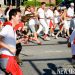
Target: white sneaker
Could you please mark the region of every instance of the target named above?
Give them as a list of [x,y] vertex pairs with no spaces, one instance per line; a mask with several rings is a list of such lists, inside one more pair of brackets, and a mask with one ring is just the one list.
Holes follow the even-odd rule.
[[47,36],[48,37],[44,38],[45,41],[49,41],[51,39]]
[[52,35],[50,34],[52,33],[48,34],[50,38]]
[[55,36],[53,32],[51,35],[53,38]]

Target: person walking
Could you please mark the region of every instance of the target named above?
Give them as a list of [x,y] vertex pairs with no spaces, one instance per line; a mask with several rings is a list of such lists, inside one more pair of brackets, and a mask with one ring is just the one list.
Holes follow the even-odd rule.
[[46,4],[47,3],[43,2],[42,1],[41,6],[38,10],[39,22],[40,22],[39,29],[37,31],[38,36],[40,32],[44,29],[44,33],[43,40],[50,40],[50,38],[48,36],[49,27],[46,21],[45,8]]

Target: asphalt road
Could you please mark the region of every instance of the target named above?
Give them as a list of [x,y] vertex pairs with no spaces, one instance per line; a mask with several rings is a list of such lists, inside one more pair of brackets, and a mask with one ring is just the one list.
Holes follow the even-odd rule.
[[26,75],[68,75],[75,74],[75,70],[74,69],[72,64],[71,66],[71,48],[68,48],[67,46],[67,42],[65,38],[63,38],[59,37],[59,39],[55,39],[52,37],[50,37],[50,41],[44,41],[41,39],[39,40],[41,40],[43,44],[44,45],[38,45],[35,43],[31,43],[31,41],[27,47],[27,45],[23,45],[23,48],[21,52],[20,57],[23,63],[21,66],[22,70],[23,70],[23,74]]

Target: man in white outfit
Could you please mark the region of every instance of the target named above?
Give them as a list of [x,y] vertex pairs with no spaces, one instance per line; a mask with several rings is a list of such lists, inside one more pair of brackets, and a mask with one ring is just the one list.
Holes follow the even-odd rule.
[[[46,13],[47,23],[50,29],[50,35],[53,36],[54,36],[54,29],[53,31],[54,25],[54,15],[53,10],[53,6],[51,6],[47,9]],[[51,21],[53,24],[52,26],[50,23]]]
[[41,6],[38,10],[38,13],[40,25],[38,31],[37,29],[37,34],[39,34],[44,28],[44,34],[43,39],[46,40],[50,40],[50,38],[48,38],[48,32],[49,28],[46,21],[45,14],[45,8],[46,4],[47,3],[43,2],[42,1]]
[[71,3],[70,6],[67,11],[68,22],[69,28],[73,26],[71,25],[70,24],[70,23],[72,19],[74,16],[74,3]]

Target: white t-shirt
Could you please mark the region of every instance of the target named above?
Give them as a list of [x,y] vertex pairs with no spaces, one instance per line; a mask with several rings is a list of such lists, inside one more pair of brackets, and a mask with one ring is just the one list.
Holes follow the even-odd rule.
[[39,18],[45,18],[45,11],[41,8],[39,8],[38,11]]
[[31,12],[27,11],[26,10],[24,15],[31,14]]
[[67,11],[67,15],[71,17],[75,16],[74,15],[74,8],[69,7]]
[[9,18],[9,14],[10,10],[8,10],[5,16],[7,18]]
[[[1,35],[5,37],[4,42],[6,44],[10,46],[15,48],[16,51],[16,31],[15,33],[13,29],[12,26],[8,25],[7,25],[4,27],[3,28],[0,33],[0,35]],[[5,54],[10,56],[14,56],[16,54],[13,55],[9,50],[5,48],[1,48],[0,51],[1,54]]]
[[35,25],[35,20],[33,18],[29,20],[29,25],[31,26]]
[[47,18],[51,17],[49,18],[53,19],[54,15],[52,10],[48,9],[47,9],[46,13],[44,14],[46,14],[46,18]]
[[55,10],[54,13],[55,17],[58,17],[59,15],[59,14],[58,10]]
[[57,22],[58,24],[60,15],[58,11],[58,10],[55,10],[54,13],[54,18],[56,24]]

